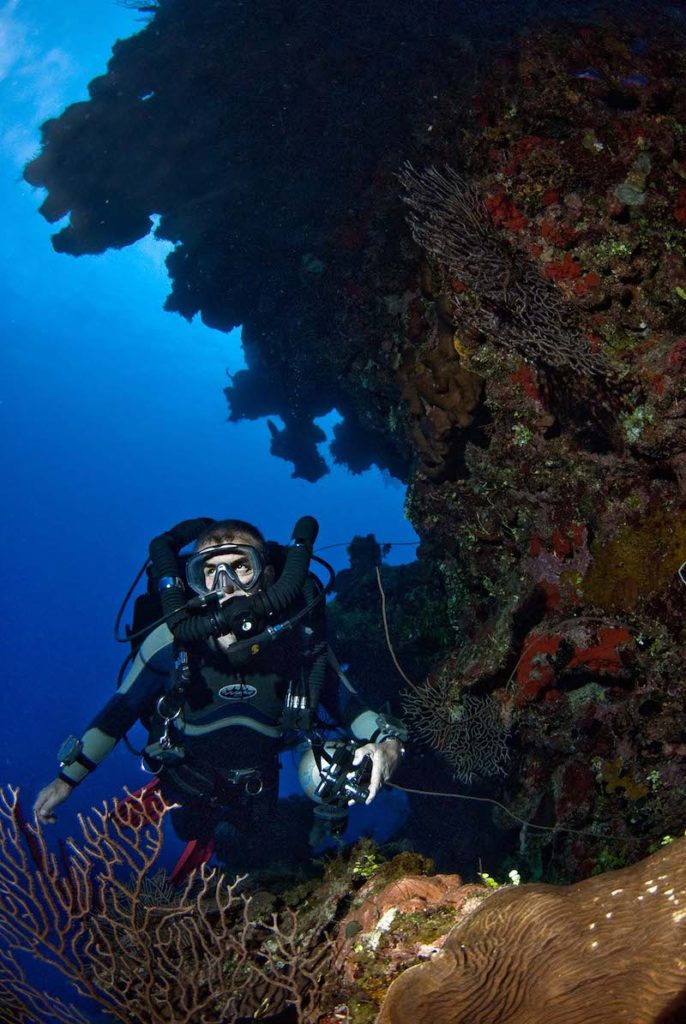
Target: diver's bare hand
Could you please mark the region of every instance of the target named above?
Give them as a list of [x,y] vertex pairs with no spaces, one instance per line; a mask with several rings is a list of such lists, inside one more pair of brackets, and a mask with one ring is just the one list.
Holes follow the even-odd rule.
[[383,786],[390,778],[397,767],[402,755],[402,744],[395,738],[390,738],[380,743],[368,743],[356,749],[353,759],[353,766],[359,765],[365,756],[369,756],[372,761],[371,777],[369,787],[369,794],[365,803],[370,804]]
[[36,799],[33,809],[36,819],[41,822],[48,823],[55,823],[57,819],[53,809],[61,804],[71,795],[72,787],[66,782],[58,777],[40,791]]

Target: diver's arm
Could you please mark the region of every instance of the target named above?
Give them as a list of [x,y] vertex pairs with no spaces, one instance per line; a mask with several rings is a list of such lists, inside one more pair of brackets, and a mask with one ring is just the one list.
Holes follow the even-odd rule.
[[143,707],[153,693],[163,689],[171,661],[173,637],[164,624],[152,632],[141,646],[120,688],[97,715],[79,741],[74,741],[75,753],[68,763],[62,762],[59,776],[40,791],[34,806],[34,814],[43,821],[50,822],[56,821],[53,809],[67,799],[73,789],[105,759],[119,740],[138,718]]
[[401,760],[404,750],[400,739],[396,737],[389,737],[378,743],[366,743],[356,749],[353,758],[353,765],[357,767],[367,755],[371,758],[372,765],[368,796],[365,803],[370,804],[376,796],[385,783],[389,781]]
[[72,792],[73,787],[58,777],[40,791],[35,801],[33,809],[35,817],[43,822],[53,823],[57,820],[53,809],[65,801]]
[[326,655],[329,668],[324,685],[319,696],[319,702],[333,721],[346,727],[357,741],[379,743],[394,736],[403,741],[407,738],[407,729],[403,722],[395,718],[387,711],[375,711],[360,699],[360,695],[340,664],[331,647],[327,647]]
[[[374,711],[363,705],[355,689],[341,668],[333,652],[329,650],[329,662],[339,680],[338,692],[334,693],[329,685],[323,689],[321,703],[334,720],[344,720],[355,740],[361,744],[355,752],[353,764],[358,765],[366,755],[371,758],[372,766],[368,797],[365,803],[370,803],[395,771],[404,753],[403,743],[407,736],[407,730],[403,723],[387,713]],[[340,694],[347,690],[346,708],[341,714]]]
[[366,709],[350,723],[350,729],[356,740],[368,740],[355,750],[353,765],[359,765],[365,756],[371,757],[372,767],[367,804],[371,803],[382,787],[391,777],[397,768],[404,753],[403,741],[407,738],[407,731],[404,725],[390,716]]
[[71,764],[63,765],[59,777],[72,786],[77,785],[106,758],[119,740],[136,722],[144,706],[153,694],[163,689],[170,670],[173,638],[167,626],[163,624],[152,632],[142,644],[121,686],[93,720],[81,739],[82,748],[80,754]]

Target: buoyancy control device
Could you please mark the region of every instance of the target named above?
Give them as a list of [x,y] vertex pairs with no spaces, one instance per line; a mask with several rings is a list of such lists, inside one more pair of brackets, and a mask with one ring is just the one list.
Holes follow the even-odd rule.
[[[181,550],[196,540],[217,521],[203,517],[184,521],[150,541],[150,565],[144,566],[125,598],[125,604],[146,567],[148,572],[148,590],[136,598],[132,626],[125,637],[116,638],[130,641],[133,657],[146,636],[164,621],[173,633],[177,664],[180,655],[189,645],[233,633],[237,639],[228,650],[229,661],[236,670],[243,668],[270,643],[287,634],[298,624],[302,635],[297,642],[310,671],[295,671],[286,695],[281,723],[285,730],[306,730],[310,728],[326,674],[326,657],[315,657],[312,650],[323,645],[324,635],[318,636],[316,608],[332,588],[335,572],[327,562],[313,554],[312,548],[318,532],[318,525],[314,517],[304,516],[295,524],[289,546],[267,541],[266,560],[276,573],[276,582],[262,590],[224,600],[221,593],[195,594],[186,586],[186,563],[190,557]],[[309,568],[313,559],[327,569],[330,578],[325,586]],[[172,683],[178,705],[183,702],[183,687]],[[122,605],[115,629],[116,636],[123,611]],[[130,659],[121,667],[120,682]]]

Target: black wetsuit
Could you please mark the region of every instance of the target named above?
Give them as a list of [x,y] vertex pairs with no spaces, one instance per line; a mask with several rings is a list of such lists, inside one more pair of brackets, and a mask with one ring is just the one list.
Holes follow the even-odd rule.
[[[324,679],[318,702],[332,721],[347,725],[364,708],[340,685],[334,671],[324,671],[328,648],[322,635],[298,624],[293,631],[256,654],[232,655],[231,647],[223,651],[218,641],[210,640],[188,650],[190,681],[178,716],[169,725],[170,738],[183,754],[178,759],[161,757],[156,746],[166,727],[157,707],[159,699],[170,690],[174,658],[173,637],[166,626],[160,626],[146,638],[119,690],[98,714],[82,737],[86,762],[99,763],[137,719],[148,728],[147,760],[151,771],[159,776],[164,798],[182,805],[171,813],[175,829],[182,839],[215,840],[221,858],[234,861],[237,851],[254,866],[269,859],[269,843],[265,844],[265,832],[275,813],[278,792],[279,756],[287,741],[281,722],[288,685],[293,679]],[[62,775],[71,783],[78,782],[87,772],[78,762],[63,769]]]

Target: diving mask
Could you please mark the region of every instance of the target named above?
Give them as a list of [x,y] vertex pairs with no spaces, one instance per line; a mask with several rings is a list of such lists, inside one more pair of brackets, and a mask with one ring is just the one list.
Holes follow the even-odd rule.
[[249,594],[257,585],[264,569],[263,559],[257,549],[248,545],[226,543],[203,548],[194,553],[188,561],[186,567],[186,575],[189,586],[200,596],[218,592],[228,594],[238,591]]

